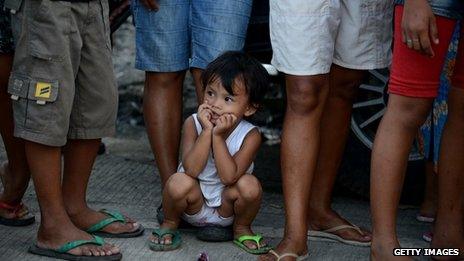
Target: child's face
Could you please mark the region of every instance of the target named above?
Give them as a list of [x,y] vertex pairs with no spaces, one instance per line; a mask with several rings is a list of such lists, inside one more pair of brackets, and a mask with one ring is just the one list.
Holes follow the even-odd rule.
[[235,115],[239,120],[246,116],[251,116],[256,110],[249,102],[249,96],[246,91],[245,87],[241,81],[235,79],[233,88],[234,94],[228,93],[226,89],[222,86],[221,81],[218,79],[206,86],[204,93],[204,102],[210,106],[213,113],[211,118],[211,122],[215,125],[216,121],[221,115],[229,113]]

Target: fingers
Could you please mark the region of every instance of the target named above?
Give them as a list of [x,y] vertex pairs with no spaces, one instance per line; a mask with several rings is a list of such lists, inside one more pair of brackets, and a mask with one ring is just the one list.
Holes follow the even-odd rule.
[[435,17],[433,17],[429,22],[430,33],[430,37],[433,43],[437,45],[439,44],[438,31]]
[[231,114],[223,114],[218,120],[219,124],[220,122],[221,126],[223,126],[227,128],[232,127],[235,123],[237,119],[237,117],[235,115]]
[[420,49],[427,55],[431,57],[435,56],[434,55],[434,52],[433,52],[430,40],[428,33],[422,33],[420,36]]

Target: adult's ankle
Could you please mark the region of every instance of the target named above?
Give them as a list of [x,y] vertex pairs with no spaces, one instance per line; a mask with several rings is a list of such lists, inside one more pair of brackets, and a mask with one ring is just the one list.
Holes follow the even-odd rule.
[[74,203],[71,201],[65,201],[65,208],[68,215],[71,218],[81,215],[83,213],[88,211],[89,209],[89,208],[86,204],[78,203]]

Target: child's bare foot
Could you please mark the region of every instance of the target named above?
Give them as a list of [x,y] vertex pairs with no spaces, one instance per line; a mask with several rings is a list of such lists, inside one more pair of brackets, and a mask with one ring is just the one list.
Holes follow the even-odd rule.
[[[287,253],[291,253],[295,254],[299,256],[303,256],[307,254],[308,251],[307,246],[307,242],[306,237],[304,240],[300,241],[295,241],[291,239],[285,238],[284,237],[277,247],[275,247],[273,251],[279,255],[282,255]],[[275,254],[269,253],[268,254],[259,256],[258,260],[263,261],[272,261],[277,260],[277,258]],[[296,258],[294,257],[288,256],[283,258],[280,260],[285,261],[296,260]]]
[[[89,208],[85,208],[79,211],[73,212],[67,211],[73,223],[79,228],[83,230],[87,230],[92,226],[96,224],[109,217],[108,215],[102,212],[93,210]],[[106,226],[99,231],[104,232],[115,235],[124,233],[128,233],[133,232],[138,230],[141,225],[136,222],[128,217],[124,217],[127,223],[119,222],[114,222]]]
[[[248,235],[252,236],[255,235],[251,229],[250,226],[246,226],[236,225],[234,227],[234,238],[237,239],[241,237],[241,236]],[[265,247],[267,246],[267,242],[265,240],[261,240],[259,243],[259,247],[257,244],[258,243],[252,240],[245,240],[244,242],[243,240],[243,245],[250,249],[256,249],[260,248]]]
[[[337,213],[331,209],[328,211],[324,211],[315,209],[311,209],[311,215],[308,221],[310,231],[311,230],[320,231],[330,229],[342,225],[347,225],[352,226],[352,224],[342,217]],[[340,237],[345,240],[366,243],[371,242],[372,238],[371,232],[360,228],[362,233],[355,229],[346,228],[331,232],[331,233]]]
[[[70,224],[67,225],[63,224],[57,224],[52,227],[44,228],[42,226],[39,228],[36,245],[40,248],[45,249],[51,249],[55,250],[59,248],[66,243],[78,240],[90,240],[94,237]],[[68,251],[67,253],[79,256],[85,255],[86,256],[106,256],[119,254],[120,251],[118,247],[114,246],[115,245],[105,243],[105,244],[101,246],[92,244],[88,244],[77,247]]]
[[389,260],[400,261],[408,261],[415,260],[411,257],[403,256],[394,256],[393,253],[394,248],[400,248],[400,245],[398,241],[394,242],[377,242],[373,240],[371,245],[371,249],[370,260],[389,261]]

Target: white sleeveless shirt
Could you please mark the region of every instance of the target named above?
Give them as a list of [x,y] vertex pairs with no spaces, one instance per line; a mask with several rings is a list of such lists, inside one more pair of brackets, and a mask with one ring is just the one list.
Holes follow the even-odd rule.
[[[207,206],[212,207],[220,207],[222,194],[225,186],[221,181],[217,171],[211,148],[210,151],[207,162],[204,169],[198,176],[200,187]],[[227,138],[226,143],[229,153],[233,156],[239,151],[246,136],[252,129],[257,127],[247,121],[242,119],[239,123]],[[197,117],[197,113],[192,115],[193,117],[198,135],[202,132],[202,127]],[[252,163],[245,173],[250,174],[253,172],[254,164]],[[178,168],[178,172],[185,173],[185,169],[183,167],[181,162]]]

